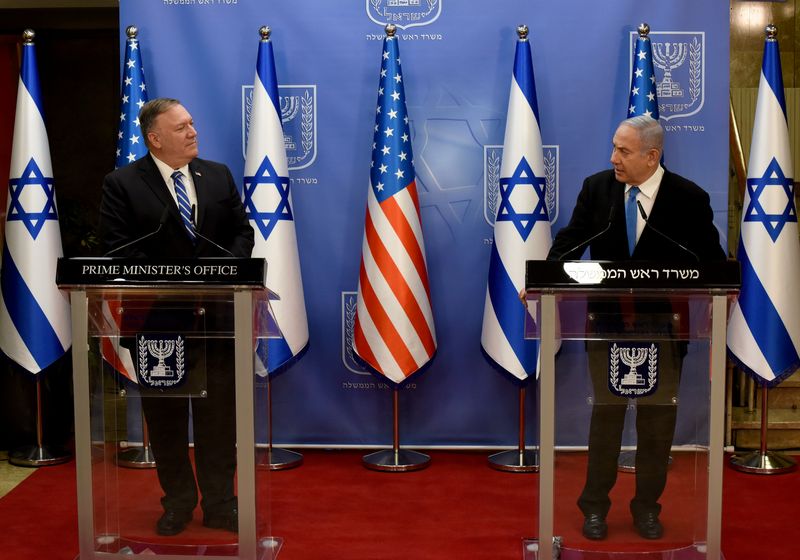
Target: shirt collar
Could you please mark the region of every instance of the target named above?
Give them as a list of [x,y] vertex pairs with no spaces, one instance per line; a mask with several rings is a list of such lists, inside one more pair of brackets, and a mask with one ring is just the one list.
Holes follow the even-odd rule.
[[[658,168],[655,171],[648,179],[641,184],[637,185],[640,190],[640,192],[649,198],[653,197],[659,188],[661,181],[665,172],[664,168],[659,164]],[[625,191],[626,195],[632,186],[632,185],[626,183]]]
[[177,169],[173,168],[158,158],[150,151],[150,154],[164,180],[167,185],[171,185],[171,176],[176,171],[180,171],[185,177],[189,177],[189,166],[187,164]]

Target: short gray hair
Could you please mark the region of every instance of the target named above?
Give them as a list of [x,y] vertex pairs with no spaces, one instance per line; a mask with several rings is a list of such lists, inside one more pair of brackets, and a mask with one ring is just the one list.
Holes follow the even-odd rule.
[[145,103],[140,110],[138,115],[140,127],[145,144],[149,148],[148,134],[152,128],[156,118],[161,114],[167,111],[174,106],[180,104],[179,100],[171,98],[156,98]]
[[651,149],[655,149],[661,152],[663,151],[664,135],[664,130],[659,121],[647,115],[640,115],[621,121],[620,126],[629,126],[637,131],[639,137],[642,143],[643,153]]

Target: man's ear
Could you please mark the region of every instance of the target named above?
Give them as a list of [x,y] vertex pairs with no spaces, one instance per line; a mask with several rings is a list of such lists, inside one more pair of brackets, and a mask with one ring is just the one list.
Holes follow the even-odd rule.
[[159,138],[158,140],[158,135],[154,132],[148,132],[147,136],[149,145],[156,148],[160,148],[161,146]]

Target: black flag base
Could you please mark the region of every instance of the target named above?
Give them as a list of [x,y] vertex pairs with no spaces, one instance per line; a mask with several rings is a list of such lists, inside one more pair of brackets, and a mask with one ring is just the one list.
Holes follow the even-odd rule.
[[62,448],[33,445],[27,445],[9,452],[8,462],[13,465],[23,467],[32,467],[51,466],[67,462],[72,457],[68,450]]
[[783,474],[795,471],[797,468],[797,462],[792,458],[783,454],[770,451],[762,452],[760,449],[743,455],[735,455],[731,457],[730,464],[733,469],[743,472],[754,474]]
[[420,470],[426,468],[430,463],[430,456],[426,454],[411,450],[395,448],[379,451],[365,455],[362,459],[363,465],[370,470],[389,472],[404,472]]
[[506,472],[524,473],[539,472],[538,452],[533,450],[524,450],[514,449],[493,454],[488,457],[489,466],[494,469]]

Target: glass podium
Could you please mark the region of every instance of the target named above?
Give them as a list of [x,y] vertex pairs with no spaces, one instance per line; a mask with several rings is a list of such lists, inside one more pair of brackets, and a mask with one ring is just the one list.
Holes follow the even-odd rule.
[[[80,560],[141,557],[265,560],[277,557],[282,540],[272,536],[269,504],[270,470],[256,469],[255,423],[265,421],[254,410],[254,349],[259,340],[275,336],[278,330],[270,313],[270,300],[277,297],[264,287],[266,267],[263,259],[142,260],[107,258],[59,259],[57,284],[70,294],[72,315],[76,461]],[[116,464],[120,434],[126,434],[126,414],[116,406],[120,392],[127,393],[127,408],[143,409],[157,464],[162,456],[161,469],[128,469]],[[170,535],[155,525],[166,509],[192,508],[184,502],[167,503],[163,485],[195,486],[186,468],[186,456],[198,482],[198,503],[184,529]],[[125,380],[103,361],[103,352],[129,356],[134,369]],[[162,467],[175,463],[174,473]],[[238,519],[230,514],[236,508]],[[131,440],[131,429],[124,438]]]
[[[539,518],[538,535],[524,542],[524,559],[596,560],[603,559],[673,560],[720,559],[724,417],[726,328],[729,306],[739,287],[738,262],[684,264],[639,262],[529,261],[527,265],[526,296],[528,308],[526,336],[540,341],[541,371],[539,381],[540,431]],[[630,467],[619,465],[620,453],[635,457]]]

